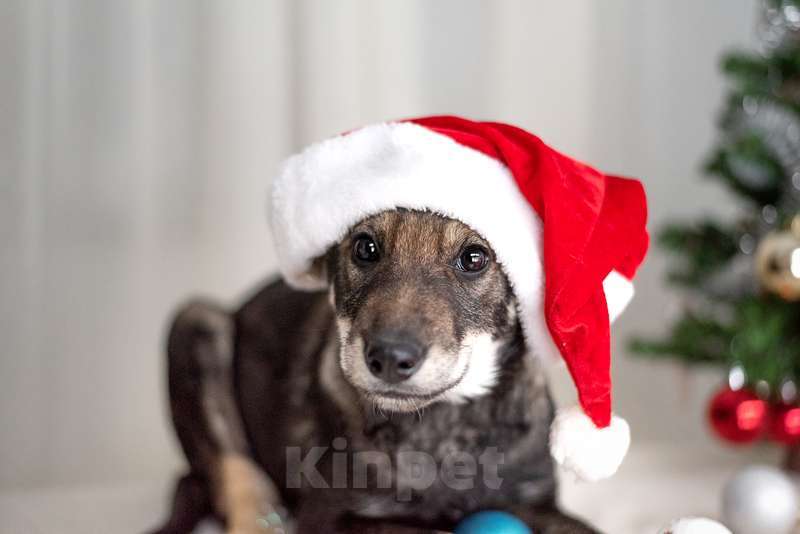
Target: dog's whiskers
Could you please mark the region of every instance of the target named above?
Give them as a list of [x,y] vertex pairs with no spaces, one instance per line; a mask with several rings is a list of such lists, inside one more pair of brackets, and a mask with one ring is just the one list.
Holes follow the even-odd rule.
[[411,399],[411,403],[414,409],[418,416],[420,423],[422,420],[422,413],[419,406],[418,406],[416,402],[412,397]]

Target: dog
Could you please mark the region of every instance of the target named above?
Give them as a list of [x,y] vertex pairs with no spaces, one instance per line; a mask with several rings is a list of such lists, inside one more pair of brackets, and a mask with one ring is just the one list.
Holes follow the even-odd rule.
[[279,280],[267,284],[233,313],[209,301],[190,301],[176,315],[168,337],[168,386],[173,423],[190,469],[177,483],[170,515],[157,534],[187,534],[205,517],[219,517],[230,534],[283,533],[418,533],[453,530],[462,519],[483,509],[503,510],[515,515],[538,534],[590,534],[598,531],[558,510],[555,467],[547,446],[554,409],[541,365],[525,344],[512,287],[488,242],[463,223],[429,211],[393,209],[366,218],[313,263],[315,271],[329,282],[327,292],[299,292]]

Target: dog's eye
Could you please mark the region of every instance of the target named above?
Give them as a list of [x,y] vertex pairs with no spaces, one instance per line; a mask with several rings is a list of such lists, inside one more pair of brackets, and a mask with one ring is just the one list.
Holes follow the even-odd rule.
[[469,273],[477,273],[485,269],[489,262],[489,254],[485,249],[477,245],[469,245],[461,253],[457,261],[457,267],[462,271]]
[[377,262],[380,258],[380,251],[378,246],[374,239],[366,234],[362,234],[355,238],[353,248],[353,257],[356,262],[362,264]]

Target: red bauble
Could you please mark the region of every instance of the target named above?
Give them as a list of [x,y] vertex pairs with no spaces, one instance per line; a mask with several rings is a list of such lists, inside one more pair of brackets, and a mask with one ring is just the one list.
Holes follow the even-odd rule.
[[751,442],[759,438],[766,429],[768,416],[768,405],[747,389],[733,390],[726,388],[719,392],[712,398],[709,408],[708,415],[711,426],[717,435],[722,439],[729,442],[741,444]]
[[772,407],[772,411],[770,423],[769,434],[770,439],[777,442],[788,445],[800,443],[800,406],[785,404],[780,404]]

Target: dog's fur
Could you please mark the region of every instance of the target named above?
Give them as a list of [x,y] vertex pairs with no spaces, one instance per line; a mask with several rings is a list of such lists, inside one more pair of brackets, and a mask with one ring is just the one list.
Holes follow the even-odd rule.
[[[314,264],[317,274],[329,281],[329,292],[302,293],[280,282],[270,283],[232,315],[211,303],[196,301],[185,306],[174,321],[168,343],[169,388],[174,425],[191,469],[178,483],[171,516],[159,534],[188,533],[202,518],[213,514],[224,521],[229,533],[282,532],[273,512],[281,505],[292,514],[297,532],[368,532],[417,533],[452,529],[464,516],[482,509],[500,509],[514,513],[539,533],[590,533],[596,531],[561,513],[555,503],[556,483],[547,441],[554,409],[537,359],[528,354],[517,315],[515,297],[503,270],[493,259],[490,244],[460,222],[431,213],[395,209],[364,220]],[[385,382],[370,372],[364,352],[386,336],[423,347],[424,358],[411,378],[397,383]],[[454,452],[482,461],[490,454],[502,454],[502,462],[492,468],[477,469],[473,482],[455,486],[444,470],[426,487],[415,486],[408,451],[425,453],[443,467]],[[316,465],[322,481],[295,483],[287,463],[292,446],[303,458],[315,447],[328,447]],[[490,263],[478,274],[464,273],[458,266],[459,255],[469,244],[484,248]],[[381,258],[366,265],[353,259],[354,240],[366,236],[375,240]],[[366,488],[353,483],[358,466],[368,473]],[[383,454],[391,463],[371,462],[364,453]]]

